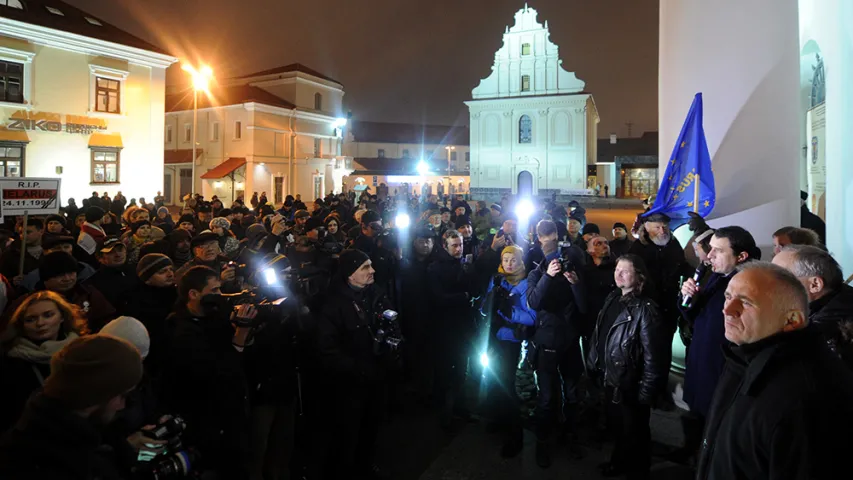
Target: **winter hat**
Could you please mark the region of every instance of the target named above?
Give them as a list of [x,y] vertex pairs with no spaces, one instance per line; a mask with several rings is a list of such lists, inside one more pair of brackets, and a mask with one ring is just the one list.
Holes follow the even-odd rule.
[[205,230],[191,240],[191,246],[194,248],[209,243],[214,242],[218,242],[219,236],[216,234],[208,230]]
[[166,255],[157,253],[150,253],[140,258],[140,259],[137,265],[136,272],[140,280],[144,283],[160,270],[168,266],[173,266],[174,264],[172,260]]
[[223,217],[217,217],[209,222],[209,226],[211,230],[215,227],[220,227],[224,229],[222,230],[228,231],[231,224],[229,220]]
[[96,221],[100,220],[105,216],[105,212],[102,208],[95,206],[90,206],[87,210],[85,214],[86,222],[92,223]]
[[253,214],[244,212],[244,216],[241,220],[240,223],[242,226],[247,228],[256,222],[256,218]]
[[141,221],[135,222],[131,224],[131,231],[134,235],[141,227],[148,225],[147,226],[151,225],[149,221],[145,220]]
[[143,360],[146,358],[150,349],[150,337],[146,328],[140,321],[133,317],[127,316],[120,316],[105,325],[99,332],[100,335],[107,335],[127,341],[137,348]]
[[249,244],[249,245],[253,245],[268,233],[265,227],[261,224],[256,223],[249,226],[246,231],[246,238]]
[[347,249],[342,251],[339,257],[339,272],[344,279],[348,279],[353,273],[357,271],[360,266],[370,259],[366,253],[356,249]]
[[56,251],[43,256],[39,268],[39,275],[41,280],[45,281],[67,273],[76,273],[78,270],[78,263],[71,255],[63,251]]
[[160,213],[165,213],[168,217],[169,215],[169,211],[167,207],[163,206],[163,207],[158,208],[156,213],[157,213],[158,217]]
[[309,212],[306,210],[300,209],[295,212],[294,217],[296,219],[302,218],[306,218],[311,216]]
[[451,213],[451,211],[449,208],[445,207],[441,207],[439,210],[440,214],[449,213]]
[[502,209],[501,205],[495,203],[490,206],[490,209],[497,211],[498,213],[502,213]]
[[138,349],[129,342],[112,336],[96,334],[75,339],[70,342],[51,358],[51,374],[44,383],[43,393],[47,396],[58,400],[70,409],[77,410],[99,405],[131,390],[140,382],[143,373],[142,358]]
[[324,223],[322,219],[318,217],[310,217],[307,221],[304,227],[304,232],[308,232],[317,228],[324,227]]
[[568,219],[569,221],[574,220],[581,224],[582,226],[584,223],[582,216],[571,214]]
[[183,229],[175,229],[168,235],[168,239],[171,245],[176,245],[182,241],[191,240],[192,236],[189,232]]
[[48,215],[44,223],[46,225],[53,221],[59,222],[64,228],[66,225],[66,221],[64,217],[60,215],[54,214],[50,214],[52,215]]
[[616,222],[613,226],[613,230],[618,229],[616,228],[621,228],[627,231],[628,230],[625,224],[620,222]]
[[178,225],[185,222],[190,223],[195,223],[195,217],[191,214],[184,214],[179,218]]
[[44,235],[42,238],[42,248],[45,250],[51,249],[59,245],[64,244],[69,244],[73,246],[77,243],[74,238],[70,236],[54,235]]
[[219,211],[219,216],[224,218],[235,213],[237,213],[231,209],[225,208]]
[[600,234],[600,229],[597,224],[592,223],[588,223],[583,227],[582,231],[582,235],[593,234],[601,235]]
[[170,252],[170,242],[165,238],[160,238],[160,239],[149,241],[140,246],[139,253],[140,258],[150,254],[161,254],[168,255]]
[[469,226],[473,225],[470,219],[467,215],[463,215],[458,217],[457,216],[455,223],[456,228],[458,228],[464,226]]
[[377,212],[372,210],[368,210],[362,215],[361,220],[361,224],[365,225],[369,225],[371,223],[377,222],[381,222],[381,215]]

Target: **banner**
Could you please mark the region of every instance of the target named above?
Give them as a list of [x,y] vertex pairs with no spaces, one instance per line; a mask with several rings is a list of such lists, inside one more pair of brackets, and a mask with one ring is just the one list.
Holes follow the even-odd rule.
[[826,222],[826,173],[825,150],[825,103],[813,108],[807,112],[807,133],[808,145],[807,149],[808,173],[808,196],[807,205],[810,211]]

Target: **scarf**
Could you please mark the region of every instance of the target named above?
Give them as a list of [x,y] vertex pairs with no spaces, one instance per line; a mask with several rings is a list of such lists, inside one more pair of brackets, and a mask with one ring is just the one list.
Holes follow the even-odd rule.
[[38,345],[24,337],[18,338],[13,346],[7,353],[9,357],[21,359],[29,362],[49,365],[52,356],[70,342],[79,336],[74,332],[70,332],[61,340],[52,340],[46,341]]
[[504,248],[501,253],[501,260],[505,254],[511,254],[515,256],[517,261],[517,265],[519,265],[519,269],[515,273],[511,274],[507,273],[503,267],[502,262],[497,272],[504,277],[508,283],[514,286],[518,285],[522,280],[526,278],[526,273],[523,261],[523,252],[521,248],[516,245],[512,245]]
[[89,222],[85,222],[81,227],[81,231],[89,235],[96,241],[99,246],[103,244],[106,239],[106,234],[102,228]]

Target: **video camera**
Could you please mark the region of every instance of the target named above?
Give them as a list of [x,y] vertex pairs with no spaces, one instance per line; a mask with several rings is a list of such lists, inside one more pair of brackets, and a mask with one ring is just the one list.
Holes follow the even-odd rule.
[[376,314],[377,327],[374,336],[374,354],[379,355],[388,350],[396,352],[404,340],[398,318],[398,311],[388,309]]
[[175,416],[167,419],[151,429],[143,430],[142,434],[150,439],[167,442],[161,447],[163,452],[147,460],[141,458],[133,470],[135,478],[142,479],[154,479],[159,480],[164,479],[185,477],[198,474],[196,467],[201,459],[199,452],[193,448],[184,448],[181,437],[187,425],[181,417]]
[[574,246],[572,242],[566,241],[559,241],[558,244],[558,248],[560,251],[560,255],[559,259],[561,268],[560,273],[573,272],[577,269],[571,256],[571,247]]

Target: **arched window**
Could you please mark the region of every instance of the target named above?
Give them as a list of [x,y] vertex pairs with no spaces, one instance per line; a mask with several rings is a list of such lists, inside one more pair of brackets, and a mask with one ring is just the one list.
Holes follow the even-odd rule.
[[317,110],[322,110],[322,95],[319,93],[315,93],[314,98],[314,109]]
[[519,121],[519,144],[527,144],[532,143],[532,122],[531,118],[527,115],[522,115]]

